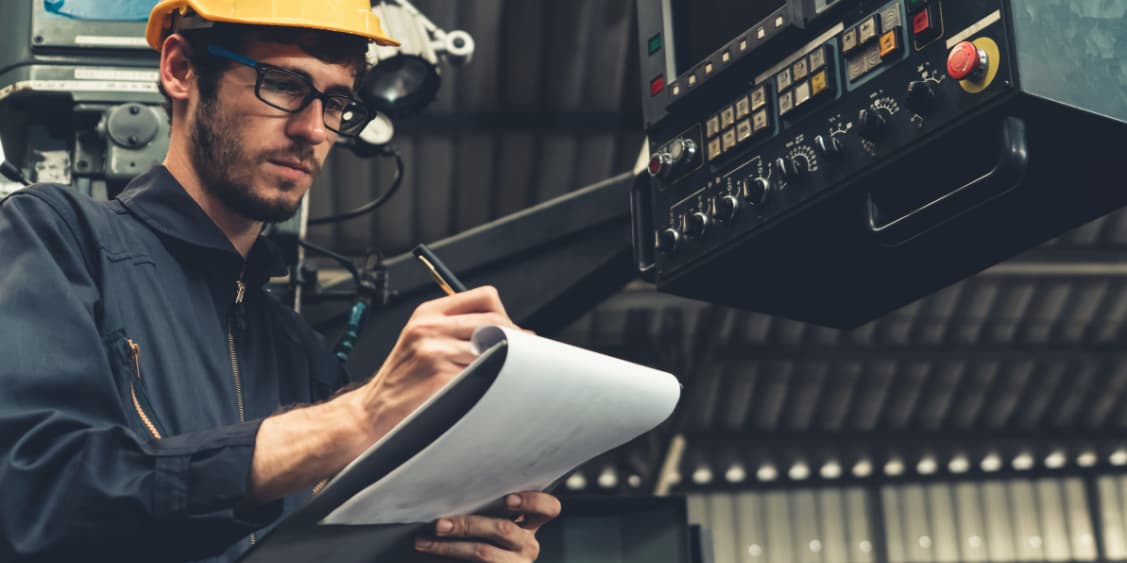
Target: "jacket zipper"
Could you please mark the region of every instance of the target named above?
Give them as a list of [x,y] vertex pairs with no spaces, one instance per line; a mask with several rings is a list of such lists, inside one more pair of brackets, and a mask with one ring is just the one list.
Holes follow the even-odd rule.
[[[131,381],[130,384],[132,401],[139,418],[155,439],[161,439],[161,435],[155,425],[142,407],[138,398],[136,390],[136,381]],[[142,378],[142,374],[139,361],[140,357],[140,349],[138,344],[132,339],[127,339],[128,345],[130,349],[131,357],[134,363],[136,377],[138,381]]]
[[[227,339],[229,355],[233,376],[239,419],[240,424],[246,422],[245,405],[241,380],[234,333],[232,330],[230,314],[227,325]],[[235,283],[235,294],[234,303],[236,307],[241,305],[245,297],[246,286],[242,279],[243,274],[241,272],[239,277]],[[251,545],[256,544],[256,532],[251,532],[249,539]]]

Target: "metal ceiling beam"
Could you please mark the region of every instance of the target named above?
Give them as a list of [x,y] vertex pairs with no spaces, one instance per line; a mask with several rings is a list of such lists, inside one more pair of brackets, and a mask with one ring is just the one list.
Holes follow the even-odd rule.
[[780,430],[731,432],[687,432],[683,434],[687,450],[686,459],[692,459],[690,452],[720,452],[734,448],[738,451],[812,451],[821,450],[837,452],[862,451],[895,451],[904,454],[933,450],[966,449],[969,453],[981,450],[997,449],[1002,452],[1026,449],[1041,452],[1038,448],[1093,448],[1099,450],[1127,446],[1127,436],[1121,428],[1106,427],[1093,429],[1040,427],[1028,430],[1000,430],[980,429],[841,431],[837,432]]
[[467,132],[526,132],[542,134],[547,133],[593,134],[618,133],[632,131],[641,131],[642,115],[615,111],[569,111],[561,112],[539,111],[480,111],[452,114],[423,114],[395,123],[397,134],[443,134]]
[[[782,361],[805,365],[823,363],[839,364],[854,363],[869,363],[881,360],[940,363],[947,361],[968,363],[990,361],[1034,361],[1038,362],[1071,361],[1085,364],[1103,361],[1127,361],[1127,349],[1120,344],[1110,345],[1084,343],[1073,345],[1063,345],[1058,342],[1049,343],[1007,344],[987,343],[944,345],[911,344],[895,345],[859,345],[843,344],[828,346],[815,343],[794,346],[777,343],[745,343],[734,341],[715,351],[709,361],[714,362],[736,364],[778,362]],[[591,347],[602,353],[619,357],[632,357],[632,349],[616,346],[600,346],[596,344]]]

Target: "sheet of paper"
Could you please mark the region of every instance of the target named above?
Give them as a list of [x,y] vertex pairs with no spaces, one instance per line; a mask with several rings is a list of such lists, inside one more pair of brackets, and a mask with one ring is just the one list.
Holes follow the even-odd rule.
[[[671,374],[509,328],[491,326],[478,329],[473,338],[476,349],[484,350],[504,339],[508,345],[506,360],[493,385],[458,423],[408,461],[342,504],[322,521],[329,524],[384,524],[424,522],[443,516],[472,513],[512,492],[543,489],[583,462],[624,443],[657,426],[671,415],[680,395],[680,385]],[[379,455],[379,442],[363,455]]]

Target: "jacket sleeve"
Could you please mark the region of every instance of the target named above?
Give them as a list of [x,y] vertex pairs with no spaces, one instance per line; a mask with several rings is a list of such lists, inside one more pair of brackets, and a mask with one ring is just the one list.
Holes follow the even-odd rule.
[[156,440],[141,438],[127,427],[124,402],[116,390],[109,356],[98,332],[101,305],[94,237],[88,235],[82,217],[66,199],[29,187],[0,203],[0,362],[0,518],[0,560],[80,560],[96,553],[96,559],[162,561],[193,559],[216,553],[281,514],[281,502],[240,509],[248,488],[250,467],[259,421]]

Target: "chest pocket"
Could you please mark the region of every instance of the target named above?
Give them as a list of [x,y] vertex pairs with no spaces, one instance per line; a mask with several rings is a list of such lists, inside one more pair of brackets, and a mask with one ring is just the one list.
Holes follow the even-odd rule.
[[154,410],[145,386],[141,366],[141,350],[139,344],[127,336],[123,330],[117,330],[106,337],[103,342],[106,347],[119,397],[124,408],[126,420],[129,426],[137,435],[150,439],[160,439],[168,434],[159,421],[159,415]]

